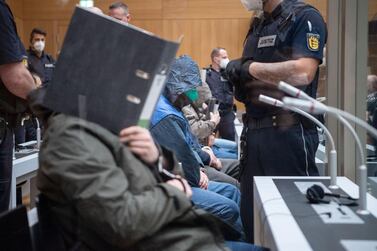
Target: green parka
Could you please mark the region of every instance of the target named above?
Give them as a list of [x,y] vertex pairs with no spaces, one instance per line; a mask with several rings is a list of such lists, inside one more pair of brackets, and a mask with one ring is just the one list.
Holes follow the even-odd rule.
[[62,230],[68,248],[80,242],[80,250],[108,251],[113,250],[167,250],[176,251],[193,250],[197,251],[228,250],[225,246],[224,242],[213,217],[205,212],[194,208],[185,194],[173,187],[164,183],[159,183],[153,168],[146,165],[138,159],[120,142],[118,137],[100,126],[75,117],[61,114],[49,117],[43,143],[40,152],[40,166],[37,179],[37,185],[42,194],[51,202],[51,209]]

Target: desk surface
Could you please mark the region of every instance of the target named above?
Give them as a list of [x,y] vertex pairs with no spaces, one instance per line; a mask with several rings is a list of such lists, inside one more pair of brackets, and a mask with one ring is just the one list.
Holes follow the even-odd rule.
[[[22,182],[20,181],[28,180],[36,176],[39,164],[38,163],[38,158],[39,154],[38,152],[34,152],[29,155],[13,160],[13,169],[12,174],[11,191],[10,208],[15,208],[16,206],[16,187],[17,183]],[[34,198],[34,194],[30,191],[31,200],[35,199]]]
[[[302,202],[306,188],[301,186],[305,182],[312,181],[320,183],[329,181],[327,177],[255,177],[254,182],[254,211],[255,231],[254,235],[256,244],[267,246],[273,250],[319,250],[317,244],[315,249],[312,244],[316,234],[323,237],[322,241],[326,247],[330,247],[333,242],[338,240],[331,233],[335,225],[338,231],[344,229],[349,224],[354,227],[352,224],[362,224],[365,222],[360,219],[367,219],[355,214],[357,216],[351,218],[352,222],[347,221],[341,222],[330,222],[337,218],[333,210],[331,220],[318,229],[313,226],[309,229],[312,231],[313,235],[308,234],[308,228],[303,225],[303,215],[310,214],[311,219],[324,219],[328,213],[329,206],[322,206],[308,210],[299,216],[296,212],[292,213],[292,200],[297,201],[296,204],[306,204],[306,207],[310,207],[310,204]],[[368,227],[376,231],[366,232],[367,238],[359,240],[353,240],[350,238],[341,238],[340,243],[336,243],[337,249],[330,250],[345,250],[349,251],[360,250],[377,250],[377,217],[377,199],[369,195],[367,196],[368,205],[368,209],[371,213],[369,216]],[[352,197],[358,198],[358,187],[352,182],[344,177],[338,177],[338,186]],[[283,181],[285,180],[289,181],[297,187],[295,194],[288,195],[280,193],[283,191],[277,181]],[[347,206],[340,207],[345,210],[350,210]],[[326,208],[326,213],[319,210]],[[339,206],[335,202],[336,210]],[[352,216],[350,211],[345,212]],[[325,232],[330,230],[330,234]],[[291,202],[289,203],[289,197]]]

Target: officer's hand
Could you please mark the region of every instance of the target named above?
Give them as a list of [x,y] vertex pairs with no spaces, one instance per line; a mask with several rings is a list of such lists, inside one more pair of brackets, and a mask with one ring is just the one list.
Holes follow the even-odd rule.
[[126,144],[132,153],[138,156],[142,160],[146,163],[151,165],[157,162],[159,156],[159,152],[152,137],[147,129],[137,126],[133,126],[122,130],[119,135],[121,142]]
[[225,74],[228,80],[228,81],[234,85],[238,85],[240,82],[241,69],[242,63],[242,59],[237,59],[229,62],[225,70]]
[[225,70],[225,74],[228,79],[232,84],[236,86],[244,84],[246,82],[254,79],[249,73],[249,69],[250,65],[253,61],[252,60],[247,58],[245,59],[240,58],[242,59],[238,59],[230,61],[227,66]]

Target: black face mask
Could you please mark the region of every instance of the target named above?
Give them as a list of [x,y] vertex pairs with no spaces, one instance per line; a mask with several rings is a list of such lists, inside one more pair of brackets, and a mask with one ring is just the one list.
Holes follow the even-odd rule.
[[180,110],[184,107],[188,105],[192,104],[191,100],[183,93],[179,95],[175,101],[173,105],[175,105],[173,106]]

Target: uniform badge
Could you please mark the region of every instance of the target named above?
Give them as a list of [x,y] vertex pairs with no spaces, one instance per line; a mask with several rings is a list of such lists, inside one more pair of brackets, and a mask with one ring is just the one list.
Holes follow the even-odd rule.
[[319,34],[307,33],[307,45],[309,49],[309,50],[314,51],[318,51],[320,46],[320,36]]
[[22,64],[26,67],[28,68],[28,60],[26,59],[29,59],[25,56],[23,56],[22,59]]
[[258,43],[258,48],[262,48],[275,46],[277,35],[272,35],[268,36],[260,37]]

